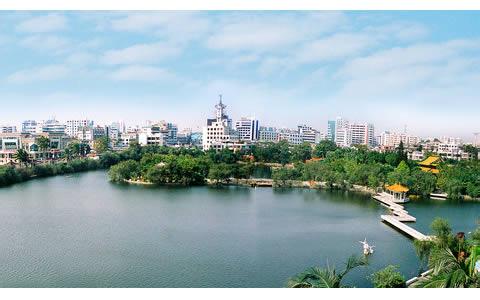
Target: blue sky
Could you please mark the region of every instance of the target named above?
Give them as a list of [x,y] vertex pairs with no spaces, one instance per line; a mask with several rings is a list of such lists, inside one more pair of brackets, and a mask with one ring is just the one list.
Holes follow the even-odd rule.
[[480,13],[473,12],[243,12],[0,12],[0,123],[18,123],[25,119],[45,119],[53,115],[62,120],[85,117],[98,121],[124,120],[128,123],[140,123],[144,120],[170,120],[178,123],[180,127],[199,127],[210,114],[220,92],[232,117],[255,115],[265,125],[294,127],[302,122],[325,131],[326,120],[341,116],[357,122],[373,122],[378,130],[402,130],[406,124],[409,132],[425,136],[446,134],[471,139],[473,131],[480,131],[479,111],[480,51]]

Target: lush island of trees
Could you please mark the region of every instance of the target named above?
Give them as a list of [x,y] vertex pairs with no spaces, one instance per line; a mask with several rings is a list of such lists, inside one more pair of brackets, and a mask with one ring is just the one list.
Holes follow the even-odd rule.
[[[193,185],[204,184],[208,179],[217,184],[227,183],[233,178],[249,178],[261,168],[272,178],[277,186],[288,186],[294,181],[313,181],[322,182],[331,188],[348,188],[355,184],[375,189],[383,187],[387,184],[400,183],[409,187],[411,194],[426,196],[437,190],[446,192],[450,198],[457,199],[467,195],[474,198],[480,197],[480,160],[462,161],[444,161],[439,167],[440,173],[436,175],[421,171],[416,162],[408,160],[402,143],[396,151],[383,153],[372,151],[363,146],[352,148],[338,148],[333,142],[325,140],[314,146],[307,143],[291,146],[285,141],[274,143],[259,143],[247,151],[233,151],[226,149],[219,151],[203,151],[197,148],[177,148],[157,146],[141,146],[133,143],[126,151],[113,152],[108,149],[108,139],[99,139],[94,143],[94,148],[100,158],[96,168],[108,168],[118,163],[122,163],[108,171],[112,180],[118,182],[126,180],[140,180],[160,184],[172,184]],[[12,178],[11,173],[27,173],[27,177],[37,176],[34,164],[24,150],[19,150],[15,155],[18,167],[6,166],[0,168],[0,182],[4,185],[19,181]],[[57,162],[58,166],[44,168],[58,168],[59,171],[39,171],[39,174],[63,174],[72,168],[63,166],[73,160],[86,159],[87,154],[92,150],[87,143],[73,142],[65,148],[61,162]],[[42,149],[48,149],[48,139],[41,141]]]

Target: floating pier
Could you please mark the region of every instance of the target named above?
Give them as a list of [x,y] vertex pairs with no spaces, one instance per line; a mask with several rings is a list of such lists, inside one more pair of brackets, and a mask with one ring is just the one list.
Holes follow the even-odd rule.
[[372,197],[391,210],[392,215],[382,215],[381,219],[386,223],[414,239],[423,240],[428,240],[432,237],[423,234],[411,227],[402,222],[416,222],[416,218],[412,216],[405,210],[403,206],[393,201],[392,196],[387,193],[383,192]]
[[[373,198],[378,201],[384,206],[390,209],[392,213],[391,215],[381,215],[382,221],[388,224],[401,232],[414,239],[419,240],[430,240],[434,237],[425,235],[411,227],[402,222],[415,222],[416,218],[412,216],[405,210],[403,206],[399,204],[394,202],[391,195],[387,193],[383,192],[383,193],[376,194]],[[433,268],[421,274],[406,281],[406,286],[408,287],[422,278],[429,275],[433,272]]]
[[382,215],[381,218],[384,221],[397,229],[402,232],[415,239],[420,240],[428,240],[431,238],[430,237],[423,234],[411,227],[401,222],[399,219],[392,215]]

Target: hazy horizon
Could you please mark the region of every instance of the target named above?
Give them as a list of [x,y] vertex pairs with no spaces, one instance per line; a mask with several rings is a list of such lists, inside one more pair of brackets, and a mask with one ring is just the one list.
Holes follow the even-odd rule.
[[130,124],[140,124],[146,120],[165,120],[177,123],[180,128],[197,128],[203,126],[207,117],[211,117],[219,94],[223,94],[229,115],[235,120],[243,116],[256,116],[264,126],[293,127],[305,123],[325,132],[327,120],[341,116],[354,122],[372,122],[378,133],[385,130],[401,132],[406,124],[409,133],[421,136],[458,136],[468,141],[473,140],[473,132],[480,131],[478,91],[477,87],[480,77],[480,33],[476,32],[480,21],[480,12],[426,12],[422,11],[334,12],[303,11],[265,12],[208,11],[197,12],[0,12],[0,97],[1,101],[0,124],[16,124],[29,119],[43,120],[53,116],[60,120],[87,118],[102,123],[122,120]]

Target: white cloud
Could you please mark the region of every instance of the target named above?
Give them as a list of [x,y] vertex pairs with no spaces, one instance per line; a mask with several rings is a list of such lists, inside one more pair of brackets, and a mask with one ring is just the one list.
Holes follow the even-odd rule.
[[50,54],[58,54],[66,52],[68,47],[70,46],[70,41],[65,38],[53,35],[33,35],[25,38],[20,41],[20,45],[27,48],[38,51],[47,52]]
[[47,14],[49,15],[44,15],[30,18],[24,21],[17,25],[16,30],[23,32],[38,33],[42,33],[62,30],[67,27],[67,20],[64,16],[57,14]]
[[297,61],[302,63],[320,61],[325,61],[338,59],[360,54],[366,49],[372,47],[377,43],[374,37],[364,34],[339,33],[328,37],[310,42],[301,48],[297,56]]
[[174,56],[180,53],[180,48],[171,44],[159,42],[158,43],[146,44],[139,44],[128,47],[123,49],[117,50],[111,50],[106,52],[103,56],[103,62],[110,65],[127,64],[149,64],[154,63],[166,58]]
[[93,55],[87,52],[76,52],[67,56],[65,62],[70,65],[80,66],[84,66],[92,63],[96,61],[96,56]]
[[300,16],[293,14],[279,13],[274,15],[268,14],[246,15],[230,16],[224,19],[219,26],[220,29],[212,34],[207,40],[207,46],[212,49],[239,51],[246,50],[255,52],[259,52],[271,50],[282,51],[282,48],[292,46],[299,42],[316,36],[334,29],[345,21],[344,15],[340,13],[330,12],[324,12],[322,13],[300,13]]
[[120,31],[143,32],[164,36],[174,40],[188,40],[200,37],[207,32],[210,26],[210,20],[202,15],[202,13],[190,12],[184,11],[186,12],[159,12],[137,13],[132,13],[120,18],[115,18],[111,21],[110,25],[113,30]]
[[397,47],[377,52],[369,56],[357,58],[349,62],[339,70],[338,75],[347,78],[375,76],[385,72],[390,72],[395,69],[413,65],[438,63],[445,64],[450,58],[460,56],[467,52],[480,49],[480,44],[475,40],[453,40],[441,43],[432,43],[416,44],[405,47]]
[[411,41],[420,39],[425,37],[429,32],[428,28],[422,24],[410,22],[405,22],[397,21],[395,22],[389,23],[376,26],[366,26],[363,30],[366,34],[378,36],[380,38],[385,39],[389,39],[399,41]]
[[7,81],[14,83],[24,83],[38,81],[45,81],[62,79],[70,73],[70,69],[63,65],[49,65],[45,66],[36,68],[26,69],[20,70],[12,74],[7,77]]
[[111,73],[110,77],[115,80],[130,81],[150,81],[165,80],[172,79],[174,76],[164,69],[156,67],[148,66],[136,65],[132,65],[134,66],[129,66],[121,68]]

